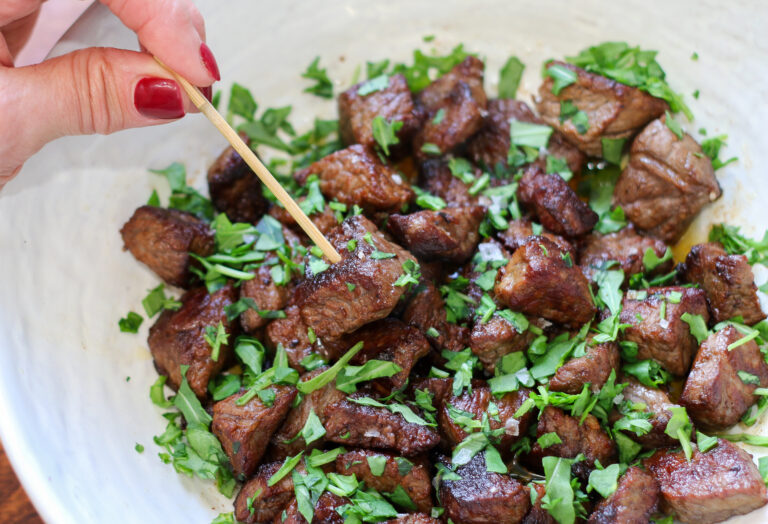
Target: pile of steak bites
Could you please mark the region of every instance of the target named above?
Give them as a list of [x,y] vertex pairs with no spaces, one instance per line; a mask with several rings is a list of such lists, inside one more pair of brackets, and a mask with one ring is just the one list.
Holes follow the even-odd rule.
[[[213,227],[187,212],[148,206],[139,207],[121,231],[127,249],[169,284],[187,289],[178,308],[165,310],[150,330],[149,345],[157,370],[175,390],[186,380],[212,418],[210,431],[219,439],[241,486],[233,514],[240,523],[306,522],[308,513],[314,522],[485,523],[552,522],[639,523],[668,514],[683,522],[717,522],[767,504],[766,486],[750,454],[725,439],[710,438],[736,424],[758,400],[755,389],[768,386],[768,367],[758,345],[726,320],[750,326],[764,319],[747,257],[727,253],[720,243],[699,243],[677,267],[667,253],[704,206],[722,194],[710,161],[692,136],[671,129],[667,103],[638,89],[559,61],[546,64],[573,72],[577,79],[558,91],[548,75],[539,89],[535,110],[519,100],[486,98],[483,61],[471,55],[416,94],[399,74],[374,90],[353,86],[338,97],[340,149],[293,174],[299,185],[316,184],[327,206],[309,215],[343,258],[337,264],[324,264],[293,219],[263,196],[261,183],[231,148],[224,152],[207,173],[212,203],[233,222],[277,221],[301,273],[277,283],[270,264],[254,264],[249,278],[233,279],[213,290],[202,283],[193,268],[218,250]],[[607,140],[626,140],[628,158],[615,186],[612,205],[622,208],[628,225],[606,234],[595,231],[600,218],[561,175],[548,168],[553,157],[578,180],[588,161],[598,166]],[[237,337],[246,335],[262,343],[272,370],[227,398],[213,402],[208,384],[238,363],[234,349]],[[545,146],[515,159],[512,126],[552,130]],[[504,205],[518,206],[501,227],[488,219],[500,202],[493,189],[509,189]],[[682,391],[638,378],[637,362],[668,382],[683,381]],[[587,129],[560,114],[566,101],[587,115]],[[228,336],[214,355],[207,327],[220,325]],[[392,133],[385,149],[373,121],[379,117]],[[234,319],[227,308],[244,298],[251,306]],[[601,490],[601,478],[612,475],[616,483]],[[354,357],[330,368],[353,347]],[[475,184],[485,174],[491,175],[480,191]]]

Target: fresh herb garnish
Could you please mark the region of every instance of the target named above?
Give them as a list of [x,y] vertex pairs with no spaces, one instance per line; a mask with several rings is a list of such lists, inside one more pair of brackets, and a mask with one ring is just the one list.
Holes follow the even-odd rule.
[[315,85],[308,87],[303,91],[325,98],[333,98],[333,85],[327,74],[327,69],[319,67],[320,58],[318,55],[310,64],[301,76],[303,78],[315,81]]

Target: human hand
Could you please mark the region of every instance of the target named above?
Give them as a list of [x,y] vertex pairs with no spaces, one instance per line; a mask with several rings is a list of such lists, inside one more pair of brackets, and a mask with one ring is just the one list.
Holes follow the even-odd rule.
[[13,68],[13,54],[26,38],[43,0],[1,0],[0,5],[0,189],[17,174],[26,160],[48,142],[64,135],[107,134],[124,129],[158,124],[174,120],[195,109],[180,87],[154,59],[154,55],[210,96],[210,85],[220,78],[215,58],[206,44],[203,19],[190,0],[101,0],[127,27],[136,32],[144,52],[102,48],[83,49],[29,67]]

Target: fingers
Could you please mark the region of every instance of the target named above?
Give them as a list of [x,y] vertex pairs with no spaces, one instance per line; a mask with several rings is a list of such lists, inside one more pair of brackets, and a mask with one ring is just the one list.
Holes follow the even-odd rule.
[[166,64],[186,78],[192,83],[199,86],[208,86],[220,79],[218,66],[212,53],[204,41],[205,35],[203,18],[189,0],[100,0],[106,5],[119,17],[126,26],[136,32],[142,45]]
[[43,0],[2,0],[0,3],[0,27],[6,26],[6,25],[19,19],[29,15],[35,11],[38,10]]

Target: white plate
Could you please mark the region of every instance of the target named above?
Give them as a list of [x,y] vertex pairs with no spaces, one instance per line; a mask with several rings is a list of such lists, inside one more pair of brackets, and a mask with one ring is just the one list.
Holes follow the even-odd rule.
[[[6,450],[32,500],[47,521],[58,523],[207,522],[220,511],[231,511],[231,505],[208,483],[182,477],[160,462],[152,436],[163,431],[164,421],[148,399],[148,388],[156,377],[146,345],[147,321],[138,335],[120,334],[116,321],[129,310],[141,311],[140,299],[158,280],[122,249],[118,228],[157,186],[166,195],[164,181],[146,171],[182,159],[196,185],[203,187],[205,169],[224,145],[222,137],[198,115],[172,125],[102,137],[67,138],[46,147],[0,195],[0,402],[0,430]],[[335,105],[300,92],[308,84],[298,76],[317,54],[340,89],[348,84],[358,63],[389,57],[407,61],[413,48],[447,50],[460,41],[487,58],[487,90],[495,94],[498,67],[513,53],[527,64],[523,89],[527,97],[539,84],[540,65],[545,58],[563,56],[604,40],[623,40],[661,51],[659,58],[674,88],[685,93],[697,119],[687,130],[706,127],[710,135],[727,132],[731,138],[725,156],[738,155],[741,160],[717,173],[725,196],[703,213],[694,228],[699,239],[710,221],[722,220],[743,225],[747,233],[761,233],[768,224],[768,152],[763,134],[768,116],[767,9],[756,2],[670,1],[579,2],[439,1],[390,0],[386,2],[209,0],[198,2],[207,19],[208,40],[219,61],[225,84],[234,80],[251,87],[261,106],[294,105],[294,125],[305,130],[316,113],[332,118]],[[112,45],[135,48],[135,39],[100,8],[91,9],[57,49],[58,54],[83,45]],[[739,519],[740,523],[768,519],[768,509]],[[434,43],[423,44],[422,35],[436,34]],[[135,442],[146,446],[143,455],[134,451]],[[702,93],[698,102],[689,95],[697,88]]]

